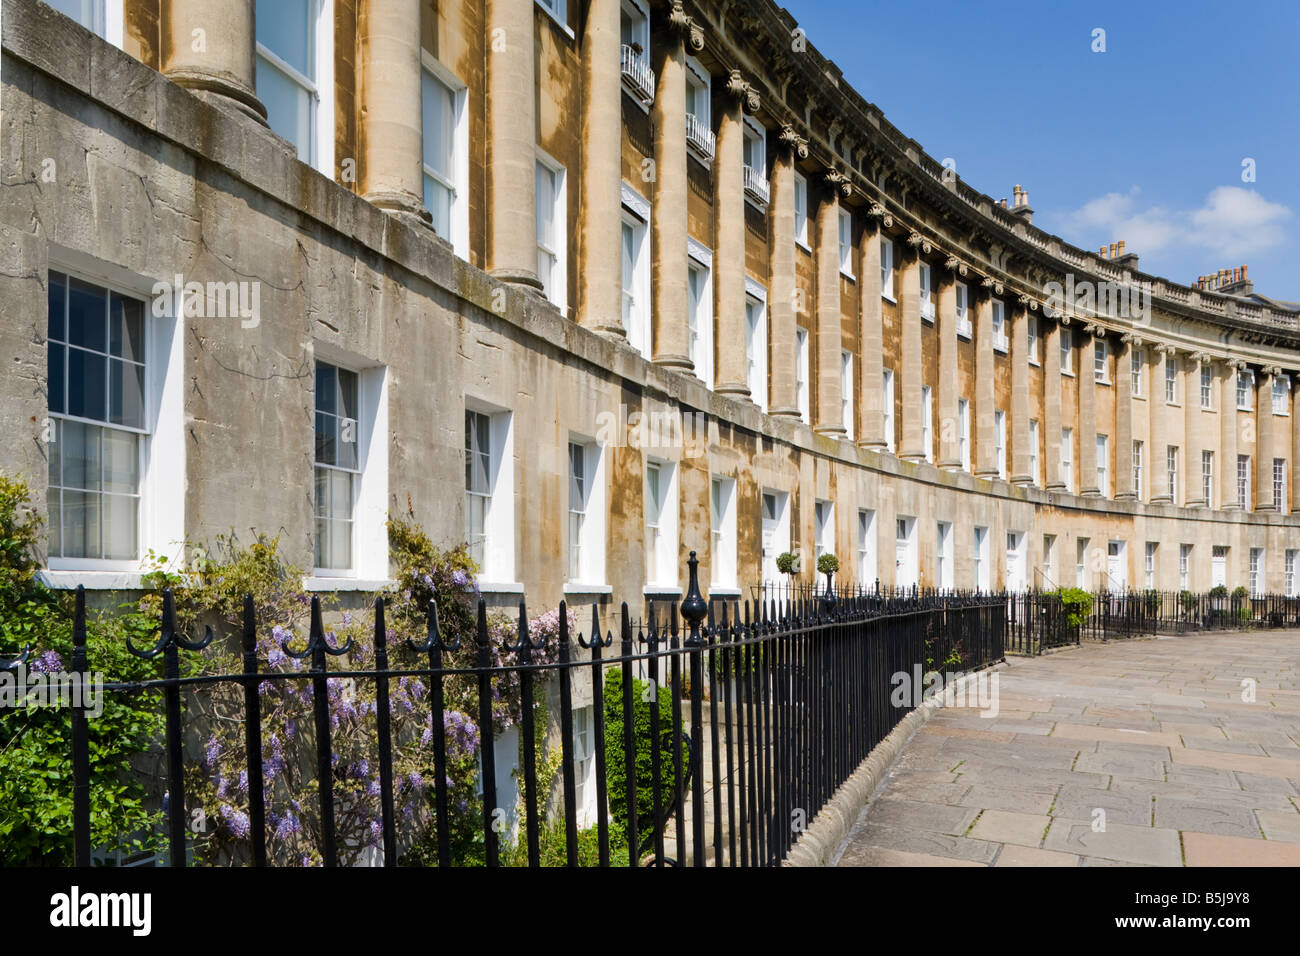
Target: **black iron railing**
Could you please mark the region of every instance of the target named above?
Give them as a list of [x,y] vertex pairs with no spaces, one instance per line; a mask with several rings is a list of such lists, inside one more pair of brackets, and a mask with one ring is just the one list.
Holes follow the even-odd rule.
[[[834,593],[781,601],[706,602],[697,585],[697,563],[692,553],[687,599],[667,617],[652,605],[646,623],[634,628],[625,603],[615,627],[607,628],[593,605],[590,630],[574,633],[563,605],[556,647],[534,639],[521,604],[517,634],[494,663],[483,602],[478,604],[474,667],[448,667],[448,656],[460,648],[442,634],[432,603],[425,643],[389,648],[383,597],[375,602],[372,667],[361,669],[328,636],[315,598],[305,647],[283,649],[300,663],[276,668],[259,649],[252,599],[246,599],[241,633],[242,673],[209,674],[181,662],[201,661],[213,637],[193,642],[178,633],[172,594],[165,593],[159,638],[151,648],[132,652],[164,662],[160,679],[104,685],[104,693],[158,696],[164,715],[166,858],[174,867],[196,858],[195,809],[187,799],[204,696],[223,686],[241,692],[243,729],[246,841],[240,854],[220,860],[259,866],[277,862],[268,850],[268,827],[283,809],[265,766],[264,695],[274,686],[311,687],[310,710],[293,758],[315,774],[317,860],[337,866],[343,849],[335,816],[352,802],[332,741],[340,679],[373,686],[373,752],[378,768],[374,863],[396,865],[421,828],[433,865],[453,865],[452,825],[468,823],[481,833],[482,863],[498,866],[507,850],[522,866],[542,863],[542,836],[557,825],[563,829],[563,863],[578,864],[580,816],[578,768],[574,739],[574,688],[581,681],[591,694],[594,744],[584,764],[594,776],[594,820],[580,833],[597,841],[597,865],[776,866],[834,792],[920,699],[898,700],[890,693],[917,669],[968,672],[1003,658],[1005,600],[996,596],[950,595],[897,608],[892,600]],[[450,792],[444,685],[457,677],[478,684],[479,798],[473,806],[456,806]],[[492,707],[503,686],[517,687],[520,708],[518,836],[500,826],[498,756],[500,719]],[[73,713],[74,860],[81,866],[92,862],[87,713],[79,707]],[[433,777],[424,813],[408,820],[395,808],[394,756],[409,756],[413,747],[430,762]],[[551,683],[558,701],[559,771],[552,794],[539,787],[547,737],[538,731],[537,687]],[[423,739],[405,734],[395,719],[393,684],[415,678],[426,684],[430,734]],[[84,592],[77,593],[72,670],[87,675]],[[620,793],[613,792],[609,764],[619,754],[624,772]],[[607,740],[607,712],[621,717],[621,739]],[[607,708],[607,678],[622,698]],[[637,712],[638,700],[649,700],[648,717]]]

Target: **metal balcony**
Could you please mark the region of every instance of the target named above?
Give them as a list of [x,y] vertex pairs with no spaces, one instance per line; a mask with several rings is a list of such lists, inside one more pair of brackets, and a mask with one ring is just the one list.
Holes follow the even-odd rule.
[[655,79],[646,57],[627,44],[621,46],[621,73],[623,82],[633,95],[647,105],[654,101]]
[[716,137],[712,130],[693,114],[687,113],[686,118],[686,136],[688,148],[692,150],[697,156],[706,162],[711,161],[715,155]]
[[770,194],[770,189],[768,180],[760,171],[746,164],[743,168],[743,178],[745,194],[756,202],[764,206],[768,205]]

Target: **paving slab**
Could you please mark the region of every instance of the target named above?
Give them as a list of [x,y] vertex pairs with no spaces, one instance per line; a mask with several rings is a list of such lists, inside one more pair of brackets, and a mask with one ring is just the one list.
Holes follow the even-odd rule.
[[[971,708],[940,710],[903,750],[876,797],[861,814],[848,839],[839,864],[870,866],[988,865],[997,866],[1107,866],[1300,865],[1300,631],[1272,631],[1249,634],[1194,634],[1162,639],[1089,644],[1037,658],[1011,658],[999,677],[999,717],[989,720]],[[1242,701],[1241,682],[1247,676],[1255,681],[1256,700]]]

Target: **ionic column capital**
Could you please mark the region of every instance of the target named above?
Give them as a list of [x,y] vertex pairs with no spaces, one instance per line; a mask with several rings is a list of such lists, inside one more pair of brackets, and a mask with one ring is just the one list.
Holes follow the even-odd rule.
[[725,87],[727,94],[742,106],[746,112],[753,114],[760,109],[761,101],[757,90],[745,80],[738,69],[732,69],[729,74]]
[[919,232],[914,230],[908,236],[906,241],[908,246],[914,250],[927,255],[931,253],[933,249],[932,243]]
[[838,169],[833,167],[829,167],[824,170],[822,177],[823,184],[832,194],[847,199],[852,195],[852,185],[848,176]]
[[787,150],[800,160],[806,159],[809,155],[808,140],[799,134],[791,124],[783,124],[777,138],[778,145],[783,149]]
[[704,38],[702,26],[692,17],[685,12],[684,6],[681,0],[673,0],[667,19],[669,30],[683,41],[692,51],[698,53],[704,49]]
[[883,203],[877,202],[873,202],[868,209],[868,215],[878,220],[883,228],[888,229],[893,227],[894,221],[892,216],[887,211]]
[[945,260],[945,269],[962,277],[966,277],[969,270],[967,264],[958,259],[955,255],[948,255]]

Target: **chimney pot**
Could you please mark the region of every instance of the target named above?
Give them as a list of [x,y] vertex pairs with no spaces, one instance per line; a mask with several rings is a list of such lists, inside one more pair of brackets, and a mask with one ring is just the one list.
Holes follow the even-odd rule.
[[1112,259],[1116,258],[1118,252],[1117,247],[1117,243],[1111,243],[1109,247],[1110,257]]
[[1247,278],[1247,265],[1243,264],[1241,268],[1241,277],[1244,282]]
[[1120,255],[1123,256],[1125,253],[1125,240],[1119,240],[1118,245],[1118,250]]

